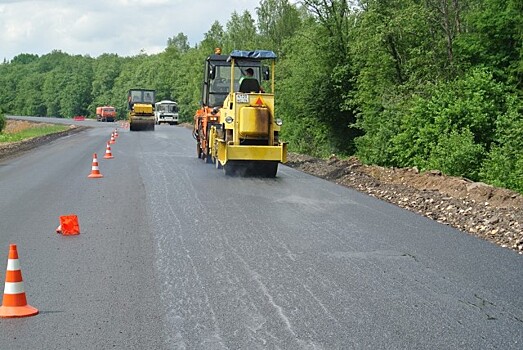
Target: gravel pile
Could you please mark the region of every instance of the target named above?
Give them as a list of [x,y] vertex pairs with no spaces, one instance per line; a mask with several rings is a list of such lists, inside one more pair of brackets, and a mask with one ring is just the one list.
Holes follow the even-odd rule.
[[362,165],[357,159],[340,160],[334,156],[326,160],[295,154],[289,154],[287,165],[313,175],[357,190],[399,206],[488,241],[523,254],[523,196],[515,192],[460,178],[446,176],[437,171],[421,173],[415,168],[401,169]]

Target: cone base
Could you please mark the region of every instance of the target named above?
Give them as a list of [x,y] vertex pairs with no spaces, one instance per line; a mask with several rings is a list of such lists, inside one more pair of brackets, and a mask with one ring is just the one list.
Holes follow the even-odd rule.
[[115,157],[113,156],[105,156],[102,158],[107,159],[112,159]]
[[87,176],[89,177],[87,178],[103,178],[103,175],[101,174],[91,174]]
[[37,315],[39,312],[39,310],[29,305],[25,305],[27,306],[18,306],[14,307],[4,306],[0,306],[0,317],[4,318],[8,318],[27,317]]

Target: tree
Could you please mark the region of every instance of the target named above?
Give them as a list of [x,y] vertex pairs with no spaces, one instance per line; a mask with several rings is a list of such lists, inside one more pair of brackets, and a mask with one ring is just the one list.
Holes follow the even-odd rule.
[[[304,81],[310,79],[306,71],[311,70],[311,75],[316,79],[308,92],[307,107],[304,113],[311,114],[321,123],[322,137],[326,145],[314,144],[315,147],[320,147],[324,150],[321,154],[352,154],[354,150],[354,138],[360,133],[352,127],[355,121],[355,115],[347,100],[351,98],[354,91],[354,73],[352,60],[349,49],[350,9],[346,1],[337,0],[327,1],[312,0],[302,2],[314,15],[303,22],[302,28],[291,41],[292,45],[286,46],[287,59],[291,60],[298,59],[305,68],[304,74],[300,78]],[[301,88],[300,85],[295,85],[294,89]],[[292,64],[294,69],[298,69],[296,64]],[[310,63],[302,62],[310,59]],[[317,78],[313,76],[319,74]]]
[[257,35],[254,20],[248,11],[244,11],[240,17],[235,10],[227,23],[226,28],[224,44],[223,48],[227,53],[235,49],[254,50],[257,42]]
[[350,18],[350,12],[351,10],[347,0],[303,0],[302,3],[318,20],[324,30],[326,35],[324,39],[329,42],[329,45],[333,50],[329,53],[336,56],[339,58],[348,56],[349,40]]
[[493,70],[496,79],[506,82],[518,89],[523,91],[523,15],[523,3],[519,0],[509,0],[505,1],[495,0],[478,0],[470,2],[477,3],[465,14],[467,31],[456,40],[456,46],[461,64],[468,66],[481,66]]
[[190,47],[188,40],[188,38],[182,31],[175,36],[171,37],[173,38],[168,38],[167,43],[167,49],[175,47],[180,53],[184,53],[188,51]]
[[301,25],[302,19],[299,11],[294,4],[290,4],[288,0],[262,0],[256,9],[259,33],[260,35],[260,46],[268,50],[273,50],[280,56],[282,55],[283,43],[294,35]]
[[0,110],[0,134],[2,133],[6,125],[6,121],[4,113],[1,108]]
[[16,56],[11,60],[11,64],[28,64],[38,60],[39,56],[35,54],[20,54]]
[[352,112],[343,108],[344,98],[343,93],[351,90],[351,73],[348,62],[332,60],[332,55],[326,54],[331,48],[332,42],[322,40],[325,36],[324,28],[312,18],[309,18],[297,34],[286,42],[285,50],[286,54],[285,59],[279,63],[277,73],[277,112],[286,123],[281,136],[289,142],[292,150],[320,156],[326,156],[333,153],[342,154],[351,154],[353,145],[354,131],[348,126],[354,121]]
[[408,108],[404,109],[405,115],[391,140],[390,151],[392,165],[401,167],[408,166],[417,166],[423,169],[438,167],[448,175],[463,176],[478,181],[480,169],[486,155],[491,148],[494,137],[492,130],[496,130],[496,121],[500,112],[505,113],[508,107],[506,100],[506,89],[503,84],[496,82],[490,73],[477,68],[462,78],[458,78],[451,82],[441,82],[433,86],[429,97],[419,96],[413,99]]
[[60,101],[60,116],[65,117],[72,117],[76,115],[86,115],[88,112],[87,108],[92,100],[92,94],[91,96],[93,75],[92,64],[92,58],[79,56],[70,57],[62,72],[65,86],[59,93]]
[[518,191],[523,194],[523,105],[521,98],[515,93],[510,94],[506,93],[506,112],[501,114],[496,121],[496,126],[494,136],[494,143],[486,159],[483,163],[480,173],[481,180],[498,186],[504,187]]
[[211,28],[204,34],[204,38],[200,44],[199,48],[209,53],[213,52],[215,48],[219,47],[223,47],[225,37],[225,33],[223,28],[221,24],[216,20],[211,26]]
[[122,65],[124,59],[115,54],[102,54],[93,63],[93,76],[91,90],[92,99],[87,108],[87,115],[94,115],[97,106],[112,105],[117,101],[112,100],[112,92],[117,78],[120,74]]

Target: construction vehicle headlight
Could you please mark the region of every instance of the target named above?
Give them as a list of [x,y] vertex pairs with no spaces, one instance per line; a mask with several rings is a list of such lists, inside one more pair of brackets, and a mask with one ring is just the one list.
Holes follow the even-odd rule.
[[276,121],[275,121],[278,126],[281,126],[283,123],[282,119],[278,119],[280,118],[276,119]]
[[231,123],[233,122],[233,118],[231,116],[227,116],[225,119],[226,124],[227,123]]

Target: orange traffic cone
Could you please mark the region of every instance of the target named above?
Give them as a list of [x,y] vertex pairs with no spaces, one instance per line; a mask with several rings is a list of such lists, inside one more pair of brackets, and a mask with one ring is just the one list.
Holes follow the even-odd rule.
[[112,132],[111,137],[111,138],[109,142],[110,144],[114,144],[115,142],[114,132],[113,134]]
[[118,133],[118,129],[115,129],[114,133],[114,137],[117,138],[119,137]]
[[91,174],[87,176],[89,177],[87,178],[102,178],[103,176],[100,172],[99,170],[97,156],[95,152],[93,155],[92,167]]
[[108,142],[106,147],[106,151],[104,157],[104,159],[112,159],[114,158],[111,152],[111,150],[109,142]]
[[80,229],[77,215],[71,214],[69,215],[61,216],[59,217],[60,223],[56,230],[57,233],[60,233],[64,235],[76,235],[80,234]]
[[9,252],[7,267],[2,307],[0,305],[0,317],[9,318],[33,316],[39,313],[39,310],[27,304],[26,296],[24,291],[21,271],[18,256],[16,244],[11,244]]

